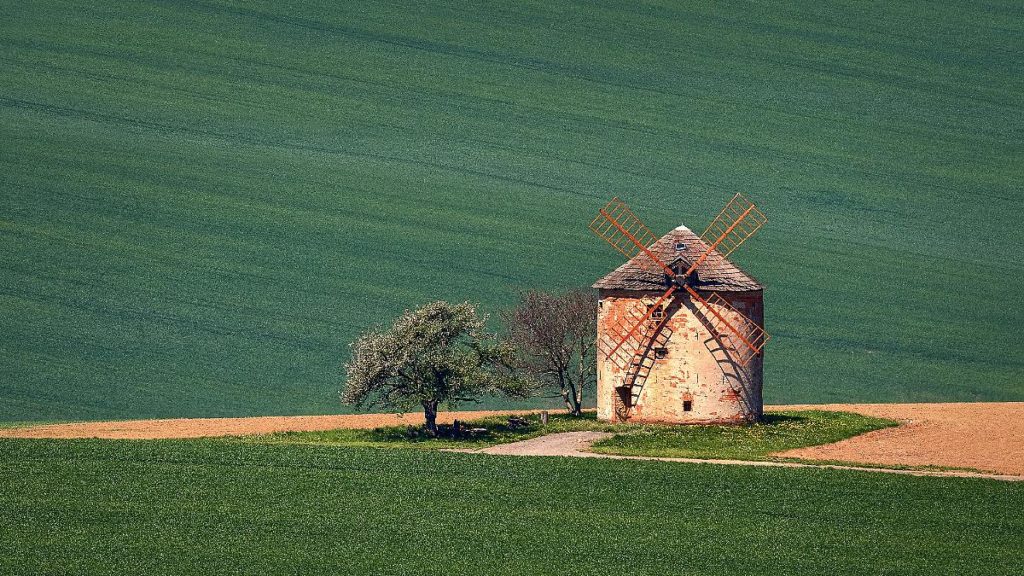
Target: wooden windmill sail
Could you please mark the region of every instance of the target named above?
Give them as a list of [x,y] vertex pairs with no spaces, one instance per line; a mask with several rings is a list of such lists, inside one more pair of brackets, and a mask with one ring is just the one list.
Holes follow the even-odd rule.
[[614,198],[602,209],[590,225],[591,230],[642,269],[647,281],[647,289],[657,289],[660,293],[650,305],[617,319],[614,329],[602,332],[598,343],[601,353],[625,375],[620,387],[628,389],[640,382],[653,364],[651,351],[665,345],[672,336],[666,325],[669,316],[664,311],[678,300],[688,300],[700,313],[708,328],[732,362],[744,367],[761,353],[769,338],[763,327],[739,311],[715,291],[716,287],[727,287],[730,279],[719,274],[713,279],[708,271],[737,270],[726,258],[768,221],[760,210],[740,194],[736,194],[698,238],[688,231],[671,253],[677,256],[669,261],[664,246],[655,245],[660,241],[621,199]]

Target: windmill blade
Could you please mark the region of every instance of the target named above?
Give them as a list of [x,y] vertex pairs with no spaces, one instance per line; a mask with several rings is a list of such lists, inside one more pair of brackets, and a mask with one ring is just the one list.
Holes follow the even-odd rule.
[[716,217],[701,235],[701,239],[710,246],[714,246],[723,257],[727,257],[747,239],[759,230],[767,221],[766,216],[751,202],[741,194],[737,193]]
[[648,270],[656,269],[655,266],[674,276],[674,271],[662,261],[649,249],[658,239],[650,230],[630,209],[623,201],[615,196],[604,208],[600,209],[597,217],[591,222],[589,229],[611,245],[629,260],[642,253],[647,257],[639,259],[640,266]]
[[[770,337],[763,328],[740,312],[717,293],[712,293],[706,300],[690,287],[684,287],[695,302],[700,303],[703,309],[709,312],[708,321],[715,336],[731,354],[738,364],[745,366],[760,353]],[[719,310],[724,310],[728,313],[729,318]]]
[[[644,347],[645,341],[653,331],[644,327],[642,308],[630,306],[621,317],[617,318],[599,334],[597,345],[598,350],[606,360],[615,366],[621,371],[626,372],[633,361],[638,351]],[[622,342],[623,338],[638,324],[640,329],[635,337]],[[653,315],[650,321],[654,321]]]
[[728,203],[701,235],[701,239],[708,245],[708,249],[691,266],[683,275],[687,276],[697,269],[699,265],[717,251],[718,256],[725,258],[761,228],[767,221],[766,216],[751,202],[738,192]]
[[645,338],[657,333],[666,320],[669,314],[664,314],[654,326],[648,332],[642,329],[651,318],[653,314],[665,304],[678,287],[672,285],[657,299],[653,305],[649,306],[645,313],[637,320],[617,339],[610,343],[610,347],[606,346],[605,356],[617,364],[619,359],[626,358],[628,362],[632,360],[632,355],[645,343]]
[[621,338],[627,334],[638,323],[642,324],[643,313],[642,308],[635,306],[625,307],[625,311],[619,316],[610,321],[598,334],[597,349],[605,358],[620,369],[624,370],[630,361],[632,355],[631,346],[627,344],[617,347]]
[[[643,364],[651,349],[656,346],[665,346],[671,337],[672,331],[667,325],[668,313],[660,317],[651,317],[645,322],[640,323],[640,328],[635,335],[624,340],[618,339],[605,335],[599,339],[598,348],[608,361],[626,375],[634,374],[639,364]],[[633,321],[627,319],[610,328],[618,336],[625,336],[633,325]],[[630,318],[638,318],[642,315],[638,312]]]

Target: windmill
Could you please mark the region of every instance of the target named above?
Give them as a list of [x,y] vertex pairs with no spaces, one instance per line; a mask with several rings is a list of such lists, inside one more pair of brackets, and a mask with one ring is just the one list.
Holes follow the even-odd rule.
[[[699,237],[682,225],[659,239],[619,198],[613,198],[590,224],[590,229],[626,257],[627,262],[594,285],[601,291],[598,330],[598,413],[604,419],[683,422],[750,421],[761,417],[761,356],[769,337],[762,325],[763,309],[762,286],[728,260],[729,256],[768,221],[762,212],[739,193],[735,195]],[[649,383],[658,389],[644,390]]]

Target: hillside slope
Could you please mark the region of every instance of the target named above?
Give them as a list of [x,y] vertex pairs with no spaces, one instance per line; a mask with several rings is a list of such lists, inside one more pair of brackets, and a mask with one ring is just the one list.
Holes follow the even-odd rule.
[[742,191],[761,205],[771,222],[735,259],[767,286],[767,402],[1024,400],[1023,228],[1024,70],[1020,53],[1024,10],[1010,1],[974,7],[899,6],[680,6],[677,2],[525,3],[346,3],[344,7],[216,2],[146,5],[99,1],[86,3],[23,2],[7,7],[0,28],[0,367],[0,421],[335,412],[346,345],[359,330],[433,298],[480,301],[489,312],[513,302],[518,289],[585,286],[620,262],[612,250],[588,234],[585,226],[606,199],[619,194],[659,233],[682,223],[700,230],[734,191]]

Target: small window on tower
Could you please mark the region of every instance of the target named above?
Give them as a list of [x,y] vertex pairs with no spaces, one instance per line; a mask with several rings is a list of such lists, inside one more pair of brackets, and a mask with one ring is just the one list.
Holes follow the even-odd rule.
[[659,347],[654,350],[656,360],[657,359],[662,359],[666,357],[668,352],[666,347]]
[[[652,311],[650,317],[657,320],[664,318],[665,312],[663,307],[659,306]],[[654,305],[648,305],[648,310],[652,309]]]
[[684,400],[683,404],[683,408],[685,412],[686,412],[692,411],[692,400]]
[[633,400],[631,388],[626,386],[620,386],[615,388],[618,396],[618,399],[622,406],[626,408],[632,408],[632,400]]

